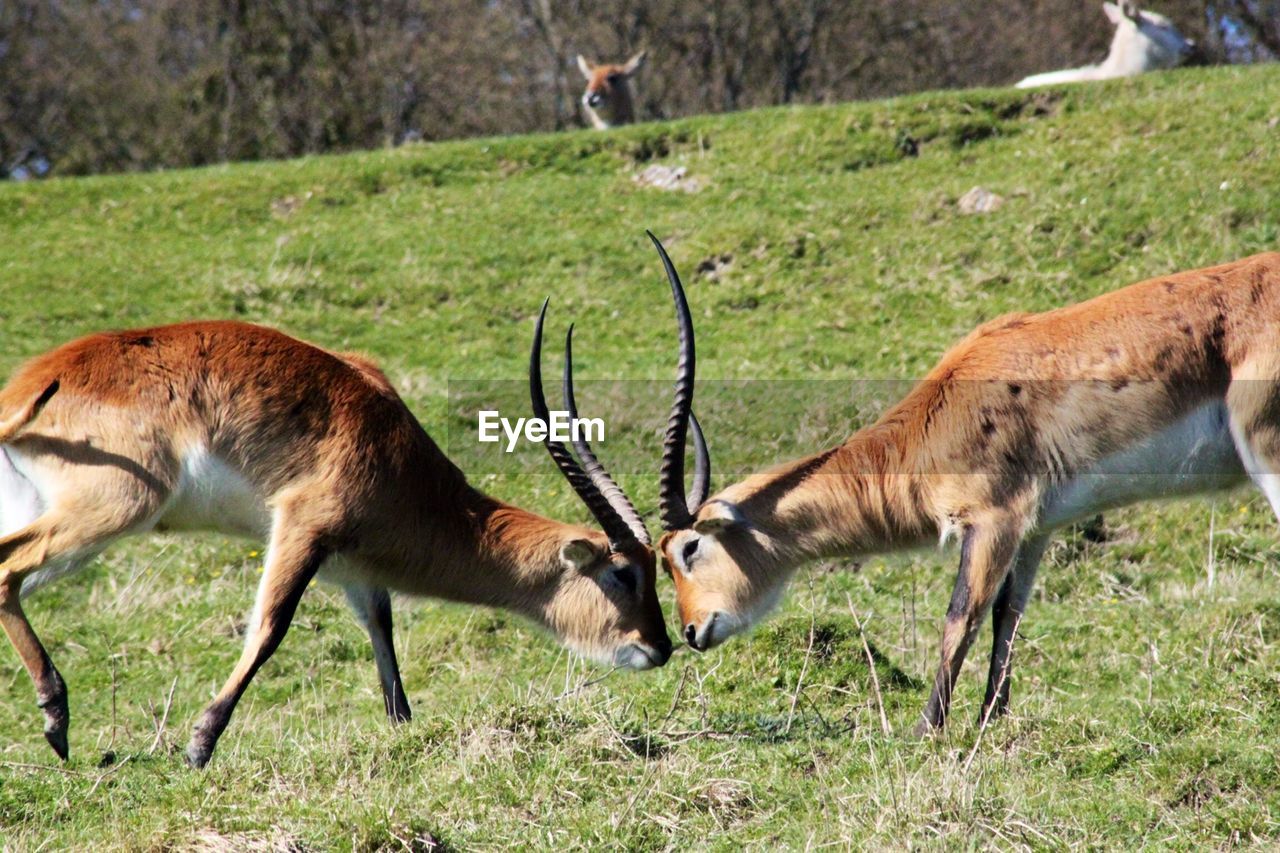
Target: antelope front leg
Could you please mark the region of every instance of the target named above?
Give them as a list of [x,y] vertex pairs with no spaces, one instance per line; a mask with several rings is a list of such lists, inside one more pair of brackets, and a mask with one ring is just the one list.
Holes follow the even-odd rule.
[[256,672],[274,652],[285,635],[307,584],[316,573],[327,554],[313,537],[299,534],[292,537],[273,537],[252,622],[240,660],[218,696],[207,706],[196,726],[186,752],[187,761],[196,768],[206,765],[237,704]]
[[387,715],[392,723],[406,722],[411,719],[411,711],[402,683],[392,635],[392,614],[390,596],[386,589],[359,585],[349,585],[345,587],[347,599],[358,620],[364,626],[370,637]]
[[943,632],[941,659],[931,694],[916,731],[917,735],[927,735],[943,727],[948,713],[954,684],[969,648],[997,591],[1007,575],[1019,543],[1019,537],[1012,525],[987,523],[967,525],[963,533],[960,565]]

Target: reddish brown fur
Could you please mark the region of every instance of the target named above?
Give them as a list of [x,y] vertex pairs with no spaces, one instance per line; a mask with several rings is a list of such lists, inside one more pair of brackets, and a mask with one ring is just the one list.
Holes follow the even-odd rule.
[[[680,616],[691,636],[718,642],[716,620],[728,635],[760,617],[798,565],[810,559],[918,546],[953,532],[965,540],[961,568],[943,641],[943,658],[924,728],[942,725],[952,682],[985,611],[1008,577],[1014,616],[1019,615],[1047,532],[1037,528],[1041,506],[1050,490],[1214,401],[1224,403],[1232,425],[1257,461],[1250,472],[1261,485],[1280,463],[1280,253],[1267,253],[1224,265],[1148,280],[1073,306],[1034,315],[1009,315],[985,324],[958,343],[900,403],[835,449],[755,475],[711,498],[700,511],[693,530],[667,534],[658,546],[676,583]],[[986,705],[1000,712],[1006,699],[991,681],[1006,662],[1013,629],[998,606],[997,643]],[[686,572],[682,554],[696,542],[693,570]]]
[[[607,659],[631,646],[670,650],[654,584],[654,553],[645,546],[615,554],[602,533],[538,516],[477,492],[424,431],[375,365],[358,355],[332,353],[267,328],[232,322],[204,322],[90,335],[31,360],[0,393],[0,449],[23,461],[29,479],[42,489],[44,513],[27,526],[0,538],[0,619],[35,680],[42,706],[58,705],[49,740],[65,756],[65,690],[20,609],[21,583],[52,562],[88,556],[126,532],[156,525],[183,486],[184,466],[194,452],[208,453],[243,478],[271,512],[269,561],[245,655],[193,738],[192,761],[203,764],[245,685],[281,638],[307,580],[324,566],[332,566],[350,594],[369,599],[360,614],[374,641],[390,714],[408,717],[394,661],[386,589],[508,608],[544,624],[575,648]],[[630,567],[639,577],[631,599],[602,584],[607,571]],[[586,561],[570,562],[565,549],[572,544]]]

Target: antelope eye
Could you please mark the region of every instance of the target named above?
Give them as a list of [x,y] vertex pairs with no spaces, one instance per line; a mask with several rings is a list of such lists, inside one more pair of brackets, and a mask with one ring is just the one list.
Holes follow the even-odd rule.
[[612,573],[613,579],[617,581],[628,593],[635,594],[637,587],[637,580],[635,572],[629,567],[613,569]]
[[682,550],[682,561],[687,571],[690,567],[690,563],[698,548],[698,539],[690,539],[685,545]]

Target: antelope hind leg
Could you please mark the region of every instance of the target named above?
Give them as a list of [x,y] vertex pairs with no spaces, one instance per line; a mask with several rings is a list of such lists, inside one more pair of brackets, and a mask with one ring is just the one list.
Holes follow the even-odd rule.
[[48,512],[27,526],[0,539],[0,623],[34,683],[38,705],[45,717],[44,735],[51,748],[64,762],[69,756],[69,709],[66,685],[25,614],[21,601],[23,582],[44,568],[61,563],[81,563],[91,558],[117,530],[104,534],[92,525],[72,522],[73,513]]
[[1048,541],[1046,536],[1037,536],[1023,541],[1017,552],[1014,564],[1002,585],[993,607],[993,644],[986,691],[978,722],[989,721],[1007,712],[1012,674],[1012,646],[1016,629],[1024,612],[1033,588],[1040,561]]

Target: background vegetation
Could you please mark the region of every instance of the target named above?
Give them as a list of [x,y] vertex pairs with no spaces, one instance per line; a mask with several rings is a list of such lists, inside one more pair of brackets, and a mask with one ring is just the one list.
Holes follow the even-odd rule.
[[[1106,542],[1068,533],[1053,546],[1019,640],[1013,716],[978,736],[974,725],[986,655],[967,667],[949,734],[927,743],[906,736],[925,698],[956,555],[930,552],[818,566],[798,576],[781,611],[755,633],[701,657],[681,650],[664,670],[637,676],[589,668],[514,617],[428,602],[397,601],[397,637],[416,720],[393,731],[384,724],[369,646],[333,589],[312,589],[280,651],[256,679],[207,773],[187,770],[179,752],[196,714],[234,665],[261,562],[260,544],[217,538],[149,538],[116,547],[86,573],[34,595],[28,610],[70,685],[72,763],[60,767],[42,740],[30,682],[9,650],[0,654],[0,837],[10,848],[354,848],[699,847],[802,845],[1064,847],[1272,845],[1280,836],[1280,606],[1274,520],[1261,497],[1245,491],[1211,501],[1135,508],[1109,516]],[[333,348],[360,349],[378,358],[430,432],[450,434],[452,381],[520,379],[536,306],[551,293],[555,334],[575,319],[583,378],[669,379],[673,336],[668,294],[642,228],[658,232],[685,273],[699,325],[700,371],[704,379],[845,382],[918,377],[950,343],[979,322],[1011,309],[1046,309],[1150,276],[1276,249],[1280,173],[1280,69],[1261,66],[1185,71],[1046,93],[980,90],[850,105],[778,108],[593,132],[398,147],[370,154],[0,186],[0,374],[73,334],[204,316],[264,321]],[[848,429],[797,398],[786,437],[750,411],[705,414],[720,471],[767,463],[787,451],[818,449]],[[472,467],[485,489],[560,518],[585,514],[548,462],[512,467],[494,453]],[[650,518],[656,505],[658,429],[601,449]],[[633,179],[648,165],[684,166],[700,191],[658,191]],[[993,214],[962,216],[956,199],[978,184],[1006,199]]]
[[[645,46],[650,58],[638,82],[643,117],[676,117],[784,103],[835,102],[943,88],[1010,84],[1026,74],[1101,60],[1113,31],[1097,0],[854,0],[719,0],[691,3],[674,0],[307,0],[184,2],[180,0],[8,0],[0,5],[0,177],[138,170],[382,147],[406,141],[558,129],[582,123],[578,98],[584,86],[573,55],[614,62]],[[1150,7],[1170,16],[1212,62],[1265,60],[1280,54],[1280,0],[1153,0]]]

